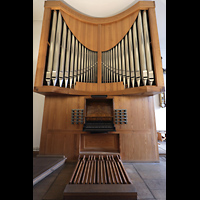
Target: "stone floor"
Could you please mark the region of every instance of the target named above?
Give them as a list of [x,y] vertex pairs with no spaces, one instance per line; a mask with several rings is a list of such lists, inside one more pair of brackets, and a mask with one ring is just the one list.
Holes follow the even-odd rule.
[[160,156],[165,155],[166,155],[166,141],[160,142],[162,141],[158,141],[159,144],[158,145],[159,154]]
[[[160,157],[160,163],[123,163],[126,170],[136,189],[138,196],[139,200],[166,200],[166,155],[162,154]],[[58,200],[62,199],[62,191],[64,190],[65,186],[69,180],[74,169],[76,163],[72,163],[66,162],[66,163],[47,177],[38,183],[33,187],[33,200]]]
[[160,163],[124,163],[124,166],[126,170],[136,189],[138,195],[138,199],[143,200],[155,200],[153,199],[161,200],[165,200],[166,198],[166,156],[162,156],[161,158],[160,156]]

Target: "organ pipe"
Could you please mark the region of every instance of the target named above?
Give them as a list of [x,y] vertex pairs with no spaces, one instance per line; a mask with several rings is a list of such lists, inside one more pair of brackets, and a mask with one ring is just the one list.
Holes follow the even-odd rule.
[[[139,11],[138,15],[132,26],[119,43],[109,50],[102,52],[102,59],[101,63],[102,83],[123,82],[124,88],[139,87],[154,84],[154,70],[152,61],[151,44],[149,33],[148,20],[148,11],[144,10],[145,11]],[[79,41],[70,30],[59,11],[54,10],[52,13],[52,21],[50,31],[50,42],[48,53],[48,60],[46,66],[45,80],[47,85],[50,85],[68,88],[75,88],[77,82],[97,83],[98,53],[87,48],[82,44]],[[59,79],[59,82],[56,80]]]
[[[123,81],[124,88],[137,87],[149,85],[153,85],[154,79],[154,74],[152,62],[151,58],[152,58],[150,43],[149,31],[148,24],[148,16],[147,11],[140,11],[137,18],[127,33],[122,39],[119,43],[109,50],[101,53],[103,54],[108,55],[108,66],[103,64],[102,75],[106,77],[106,78],[102,78],[102,82],[106,84],[107,77],[105,71],[108,69],[109,74],[108,79],[109,82],[119,82]],[[106,61],[105,56],[102,56],[102,59]]]

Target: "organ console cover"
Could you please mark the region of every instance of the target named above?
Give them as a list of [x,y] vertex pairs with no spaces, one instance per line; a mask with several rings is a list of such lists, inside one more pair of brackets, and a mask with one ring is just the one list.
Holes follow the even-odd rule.
[[[159,162],[154,107],[153,95],[164,92],[164,84],[159,41],[155,11],[155,1],[140,1],[126,10],[114,16],[103,18],[90,17],[80,13],[71,8],[65,3],[61,1],[45,1],[43,20],[37,66],[34,87],[34,91],[45,96],[45,100],[39,154],[62,154],[66,156],[68,160],[77,160],[79,156],[88,155],[97,155],[95,161],[106,162],[106,155],[111,155],[108,160],[112,161],[114,167],[118,157],[112,160],[112,155],[119,154],[122,161],[143,162]],[[84,157],[83,163],[90,161],[89,157]],[[78,180],[82,178],[77,174]],[[105,157],[97,157],[101,155]],[[116,170],[120,168],[112,168]]]

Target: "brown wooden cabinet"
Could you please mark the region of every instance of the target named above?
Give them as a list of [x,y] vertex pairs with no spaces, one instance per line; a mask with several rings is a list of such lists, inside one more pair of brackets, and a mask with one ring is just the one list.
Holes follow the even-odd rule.
[[[105,18],[94,18],[81,14],[59,1],[46,1],[44,7],[44,13],[34,88],[34,92],[45,95],[45,101],[41,134],[40,150],[39,154],[62,154],[66,156],[68,160],[77,160],[78,156],[81,152],[107,152],[120,153],[122,161],[159,162],[153,96],[164,91],[164,83],[163,79],[161,58],[156,20],[155,11],[155,2],[140,1],[125,11],[114,16]],[[130,29],[134,30],[133,24],[138,18],[139,13],[143,13],[147,10],[148,18],[151,56],[153,69],[154,79],[151,84],[143,85],[141,75],[141,85],[137,85],[136,81],[132,84],[131,65],[127,60],[127,48],[131,47],[133,40],[127,38]],[[48,87],[46,80],[48,68],[48,61],[52,43],[51,38],[53,28],[53,11],[57,10],[62,17],[62,22],[67,25],[67,29],[73,39],[69,40],[73,50],[71,48],[70,53],[68,77],[63,74],[63,84],[58,83],[61,71],[61,59],[57,70],[53,63],[52,72],[52,79],[54,72],[57,73],[57,83],[54,87],[52,81]],[[86,119],[95,120],[100,117],[102,121],[112,119],[116,130],[111,132],[94,134],[83,131],[83,123],[72,123],[72,109],[84,109],[84,123]],[[121,109],[126,110],[127,123],[115,123],[114,109]],[[62,56],[62,43],[63,39],[61,39],[58,57],[60,60]],[[107,55],[109,59],[113,64],[107,64]],[[95,97],[92,95],[104,95],[104,97]],[[66,88],[64,84],[67,78],[68,84]],[[130,57],[133,56],[134,50],[132,54],[128,53]],[[66,73],[67,65],[65,65],[64,69]],[[122,66],[127,72],[124,74]],[[116,63],[121,62],[121,67]],[[61,38],[65,33],[61,32]],[[67,58],[63,59],[66,63]],[[60,30],[64,30],[64,26]]]

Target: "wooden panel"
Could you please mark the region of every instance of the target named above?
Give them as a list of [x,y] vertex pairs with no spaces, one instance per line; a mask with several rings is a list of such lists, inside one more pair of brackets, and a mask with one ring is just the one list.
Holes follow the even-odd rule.
[[136,3],[136,4],[124,11],[116,15],[109,17],[103,18],[95,17],[91,17],[80,13],[69,7],[62,2],[60,1],[45,1],[45,5],[43,5],[47,8],[49,8],[57,10],[61,10],[63,11],[73,18],[79,20],[83,22],[97,25],[99,24],[103,24],[112,23],[120,20],[127,17],[133,13],[139,10],[146,10],[150,8],[155,8],[155,2],[153,1],[140,1]]
[[139,96],[135,97],[127,96],[123,96],[117,97],[119,96],[114,96],[114,109],[125,109],[127,110],[127,114],[128,124],[116,124],[115,126],[117,131],[121,129],[126,130],[149,130],[156,124],[151,124],[155,121],[149,116],[151,116],[153,99],[152,97],[141,97]]
[[84,97],[77,97],[55,96],[45,96],[45,103],[43,115],[43,120],[41,136],[40,145],[40,154],[62,154],[66,156],[70,160],[76,160],[78,156],[79,150],[79,137],[78,133],[81,133],[83,128],[83,124],[71,124],[71,109],[84,109]]
[[154,102],[153,97],[134,97],[126,96],[120,97],[114,96],[114,109],[127,109],[127,114],[128,124],[115,124],[116,131],[120,133],[121,156],[123,161],[155,161],[153,162],[159,161],[158,149],[157,142],[156,128],[154,108]]
[[[91,50],[96,51],[106,51],[110,49],[116,45],[125,35],[133,24],[137,16],[140,9],[146,10],[146,9],[155,7],[155,2],[139,2],[123,12],[111,17],[104,18],[100,18],[90,17],[82,14],[68,7],[64,4],[60,2],[45,2],[45,8],[49,7],[52,9],[59,9],[66,23],[69,27],[72,32],[79,41],[85,46]],[[102,39],[99,41],[98,33],[100,34]],[[97,26],[101,26],[101,30],[99,31]],[[98,41],[100,45],[100,50],[98,43],[97,45]]]
[[[143,86],[131,88],[126,88],[125,90],[122,82],[117,83],[107,83],[97,84],[96,82],[96,86],[94,83],[82,83],[78,84],[78,82],[77,81],[77,86],[79,85],[79,89],[81,90],[75,89],[63,88],[55,86],[40,86],[34,87],[34,92],[45,95],[68,95],[77,96],[86,95],[84,96],[91,95],[129,95],[133,96],[134,95],[147,96],[151,96],[165,91],[165,90],[164,86]],[[91,88],[95,88],[95,89],[91,91],[87,89],[87,85],[89,84],[93,84]],[[100,85],[99,91],[96,91],[97,87],[97,85]]]
[[136,19],[138,15],[139,11],[136,12],[123,19],[119,21],[107,24],[103,24],[101,30],[102,39],[101,46],[101,51],[106,51],[112,48],[122,40],[122,39],[127,33],[133,24]]
[[90,83],[80,82],[76,82],[75,90],[79,91],[77,90],[88,91],[97,91],[97,83]]
[[97,36],[98,32],[98,26],[93,24],[86,23],[79,20],[75,19],[64,12],[62,10],[61,13],[63,17],[64,20],[71,31],[81,44],[82,44],[89,49],[93,51],[97,51],[97,44],[98,40]]
[[80,140],[79,142],[80,135],[78,134],[70,134],[67,132],[65,133],[64,144],[64,149],[63,154],[66,155],[67,159],[70,160],[77,160],[79,153],[79,144]]
[[[110,49],[120,42],[121,40],[127,33],[133,24],[136,19],[138,15],[139,11],[137,11],[129,16],[119,21],[111,23],[109,23],[101,25],[101,24],[97,25],[85,23],[73,18],[64,12],[62,10],[61,13],[66,23],[74,35],[82,44],[88,48],[93,51],[99,51],[98,58],[101,60],[99,57],[101,57],[101,51],[106,51]],[[97,62],[100,63],[102,62]]]
[[85,151],[89,152],[87,151],[109,152],[119,152],[119,134],[82,134],[81,137],[81,145],[80,150],[81,152]]
[[153,61],[155,77],[155,81],[157,86],[163,86],[164,88],[164,79],[163,75],[162,64],[160,48],[158,33],[157,24],[155,9],[154,8],[150,8],[148,11],[149,23],[150,32],[151,42],[152,47]]
[[97,37],[98,47],[97,49],[98,53],[98,64],[97,69],[98,67],[97,72],[97,76],[98,90],[100,90],[100,86],[102,78],[102,72],[101,68],[102,64],[102,58],[101,60],[102,55],[101,51],[102,43],[103,42],[102,39],[101,34],[102,36],[101,31],[101,24],[99,24],[98,27],[98,33]]
[[74,90],[79,91],[86,91],[90,92],[103,91],[117,91],[124,90],[124,87],[123,82],[119,82],[107,83],[102,83],[100,84],[100,88],[98,89],[97,83],[88,83],[80,82],[76,82],[76,85]]
[[57,134],[47,134],[47,139],[46,148],[45,150],[46,154],[55,155],[61,155],[63,154],[64,142],[64,134],[60,134],[61,133]]
[[151,131],[135,131],[125,134],[121,134],[120,136],[121,152],[121,156],[123,161],[145,162],[159,162],[159,156],[157,150],[157,141],[153,138],[155,138],[155,133]]
[[108,117],[113,116],[113,100],[111,99],[86,99],[86,116],[89,117]]
[[63,197],[64,200],[81,200],[79,199],[86,200],[103,200],[129,200],[137,200],[137,195],[136,188],[132,184],[86,184],[67,184],[64,190]]
[[[159,161],[156,130],[155,120],[154,105],[153,97],[135,96],[113,96],[113,109],[127,109],[127,114],[128,124],[115,124],[116,132],[106,134],[102,134],[106,137],[104,138],[95,134],[90,134],[86,135],[85,145],[81,139],[81,149],[85,151],[90,148],[96,151],[105,150],[119,151],[120,148],[122,160],[128,161],[155,162]],[[79,148],[79,135],[82,134],[83,124],[71,124],[71,109],[85,109],[85,99],[92,98],[89,96],[66,96],[46,96],[45,101],[40,148],[40,154],[64,154],[70,160],[75,160],[78,158]],[[97,149],[93,148],[97,146]],[[90,138],[95,137],[97,138]]]
[[[68,160],[77,160],[77,159],[79,152],[79,134],[75,134],[66,132],[58,132],[54,131],[56,132],[48,132],[46,140],[45,151],[44,153],[39,152],[41,153],[39,154],[54,155],[64,155],[66,156]],[[70,140],[70,144],[69,142]]]

